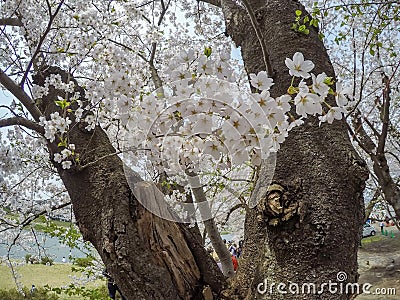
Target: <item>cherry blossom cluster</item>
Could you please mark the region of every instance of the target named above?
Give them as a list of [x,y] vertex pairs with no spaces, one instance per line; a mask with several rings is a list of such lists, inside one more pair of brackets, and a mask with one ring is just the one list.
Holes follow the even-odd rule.
[[[139,101],[135,102],[138,106],[132,110],[125,137],[126,149],[144,149],[142,156],[150,160],[154,167],[163,169],[171,176],[175,174],[185,174],[188,170],[198,173],[214,167],[224,168],[249,162],[257,166],[272,152],[277,152],[291,129],[302,124],[306,115],[319,116],[319,121],[332,123],[334,119],[340,119],[347,110],[350,90],[337,83],[335,92],[332,88],[333,80],[324,73],[317,75],[310,73],[315,65],[298,52],[291,58],[284,60],[293,78],[287,93],[275,98],[271,97],[270,90],[274,83],[265,71],[250,75],[250,84],[257,89],[258,93],[249,93],[241,89],[234,82],[234,71],[228,66],[229,55],[221,54],[213,56],[207,49],[200,55],[192,51],[181,51],[170,64],[170,72],[173,82],[152,94],[142,95]],[[332,106],[324,100],[330,94],[335,96],[337,106]],[[294,104],[297,118],[290,111]],[[144,136],[148,137],[143,141]]]
[[[294,103],[296,106],[296,112],[299,116],[304,117],[308,115],[319,115],[319,120],[322,122],[332,123],[334,119],[340,120],[347,110],[353,103],[348,101],[351,97],[351,88],[346,88],[339,82],[336,83],[336,91],[334,92],[330,86],[333,84],[332,79],[323,73],[317,75],[310,73],[314,67],[314,64],[308,60],[304,60],[302,53],[296,52],[293,57],[293,60],[286,58],[285,63],[289,70],[289,74],[293,76],[293,80],[296,77],[302,78],[297,89],[291,85],[288,90],[289,94],[297,94],[294,99]],[[329,93],[335,96],[337,106],[332,106],[325,101],[325,100]],[[312,85],[308,86],[304,80],[311,77],[312,79]],[[323,104],[329,109],[326,113],[323,109]]]
[[[331,87],[334,81],[324,73],[316,75],[311,72],[315,65],[298,52],[294,54],[293,59],[286,58],[285,63],[293,79],[288,89],[288,93],[275,98],[271,97],[270,90],[274,83],[265,71],[250,75],[250,84],[259,92],[250,94],[235,84],[235,71],[228,63],[230,55],[222,52],[217,55],[211,55],[212,50],[206,47],[204,53],[196,53],[192,50],[182,50],[170,63],[171,83],[150,94],[142,94],[138,97],[130,97],[124,94],[115,94],[116,101],[104,101],[104,111],[118,109],[118,118],[125,129],[125,144],[128,149],[146,149],[144,156],[152,162],[154,167],[164,169],[172,175],[189,169],[196,172],[204,171],[211,158],[222,166],[240,165],[249,161],[254,165],[258,165],[272,152],[277,152],[291,129],[302,124],[307,115],[319,116],[319,121],[331,123],[336,119],[340,119],[347,110],[350,90],[337,83],[335,93]],[[71,122],[68,117],[60,116],[58,112],[51,114],[50,120],[40,119],[45,129],[45,137],[53,142],[59,133],[64,149],[53,158],[65,168],[71,168],[71,150],[63,140]],[[44,95],[51,84],[67,92],[73,92],[73,83],[64,84],[59,76],[54,75],[47,80],[44,87],[35,89],[37,94]],[[82,104],[77,100],[80,105],[75,112],[76,121],[85,121],[87,130],[94,129],[98,121],[93,114],[88,114],[81,120],[83,111]],[[324,100],[330,94],[335,96],[337,106],[332,106]],[[294,104],[297,117],[290,113]],[[301,79],[295,87],[296,78]]]
[[73,81],[69,81],[68,83],[64,83],[62,80],[61,76],[58,74],[51,74],[50,76],[46,77],[45,82],[43,86],[37,85],[33,85],[32,89],[32,93],[35,99],[38,99],[45,96],[49,94],[49,88],[51,85],[60,90],[70,93],[72,93],[75,85]]
[[50,119],[48,120],[47,121],[45,117],[40,117],[40,125],[44,126],[45,132],[45,138],[49,140],[51,141],[49,142],[54,142],[56,138],[56,135],[59,134],[64,135],[69,130],[69,126],[71,123],[71,119],[70,121],[69,117],[65,117],[61,116],[58,112],[53,112],[55,113],[50,114]]
[[54,161],[58,163],[61,163],[62,168],[65,169],[69,169],[72,165],[72,161],[70,160],[69,159],[74,156],[75,146],[74,144],[68,144],[68,148],[64,148],[60,153],[55,153],[54,156]]

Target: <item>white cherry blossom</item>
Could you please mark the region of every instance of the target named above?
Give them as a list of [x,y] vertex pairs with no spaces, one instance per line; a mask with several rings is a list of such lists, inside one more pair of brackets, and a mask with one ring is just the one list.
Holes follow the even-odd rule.
[[301,116],[306,117],[307,115],[308,114],[313,115],[318,114],[322,114],[322,110],[321,99],[318,95],[310,93],[300,93],[295,97],[294,101],[296,106],[296,113]]
[[328,94],[329,90],[329,86],[324,82],[327,77],[328,76],[324,73],[321,73],[316,76],[313,74],[311,74],[311,75],[313,82],[313,87],[312,85],[313,90],[321,96],[326,97]]
[[266,71],[260,71],[257,75],[253,74],[250,74],[250,82],[252,86],[262,91],[267,90],[269,90],[274,83],[272,78],[269,78]]
[[341,107],[345,107],[349,102],[349,97],[351,100],[351,95],[352,91],[350,87],[345,87],[341,82],[337,82],[336,85],[335,99],[338,106]]
[[285,63],[286,65],[289,69],[289,74],[293,76],[300,77],[304,78],[305,79],[309,78],[310,76],[309,72],[314,68],[314,64],[312,61],[308,60],[304,60],[304,57],[302,53],[298,52],[296,52],[293,57],[293,60],[289,58],[286,58]]

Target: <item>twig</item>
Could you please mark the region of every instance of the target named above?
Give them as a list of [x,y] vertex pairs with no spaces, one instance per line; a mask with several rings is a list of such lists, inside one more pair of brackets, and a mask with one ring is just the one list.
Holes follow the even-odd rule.
[[266,44],[264,40],[257,21],[251,6],[247,0],[241,0],[244,5],[248,13],[253,29],[254,29],[259,42],[262,50],[263,58],[266,69],[268,76],[272,78],[274,76],[274,72],[271,64],[269,52],[268,52]]

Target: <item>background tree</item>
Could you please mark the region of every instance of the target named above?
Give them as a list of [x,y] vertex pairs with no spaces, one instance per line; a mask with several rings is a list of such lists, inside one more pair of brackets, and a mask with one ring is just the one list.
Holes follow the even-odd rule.
[[[349,132],[352,139],[358,146],[359,153],[363,156],[368,163],[372,180],[369,185],[371,190],[368,194],[368,198],[373,199],[377,191],[394,209],[395,214],[399,217],[399,182],[398,177],[399,163],[397,118],[398,120],[398,76],[399,66],[398,53],[399,37],[398,33],[399,7],[397,1],[380,1],[374,2],[368,1],[354,2],[350,1],[346,3],[318,1],[314,3],[315,11],[321,18],[321,26],[327,37],[328,46],[336,69],[339,76],[352,84],[354,97],[357,101],[357,105],[354,109],[353,113],[348,115]],[[338,51],[345,48],[347,51]]]

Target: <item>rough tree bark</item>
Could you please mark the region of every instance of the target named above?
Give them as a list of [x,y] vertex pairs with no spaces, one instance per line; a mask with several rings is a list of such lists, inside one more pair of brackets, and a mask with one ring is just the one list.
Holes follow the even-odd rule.
[[[279,151],[274,178],[274,185],[272,189],[264,186],[262,181],[265,176],[262,172],[252,197],[260,200],[260,204],[247,212],[245,228],[244,254],[236,277],[225,294],[229,299],[250,299],[259,298],[276,299],[289,296],[280,294],[269,295],[270,284],[297,283],[301,287],[303,283],[312,283],[319,284],[337,281],[337,272],[346,272],[347,278],[346,282],[357,282],[357,253],[364,210],[363,195],[364,183],[368,175],[365,164],[356,153],[349,139],[344,121],[319,126],[318,119],[310,118],[304,125],[293,130]],[[306,13],[304,8],[298,1],[288,0],[271,0],[269,1],[248,1],[260,27],[274,73],[273,77],[275,84],[271,91],[272,96],[283,95],[292,81],[284,62],[286,57],[291,58],[296,51],[302,52],[306,59],[311,59],[315,64],[314,74],[324,72],[329,76],[334,76],[333,68],[323,44],[318,38],[317,30],[310,28],[310,34],[306,35],[290,30],[297,8]],[[265,69],[260,44],[244,9],[232,4],[224,6],[224,13],[227,20],[227,32],[241,49],[247,73],[256,73]],[[323,295],[290,295],[290,299],[348,299],[351,295],[339,294],[330,294],[325,287]],[[272,215],[268,208],[274,201],[279,201],[286,208],[281,215]],[[257,285],[267,279],[267,293],[263,295],[257,293]],[[272,218],[278,219],[278,224],[274,226],[270,222]],[[286,214],[289,220],[283,220]]]

